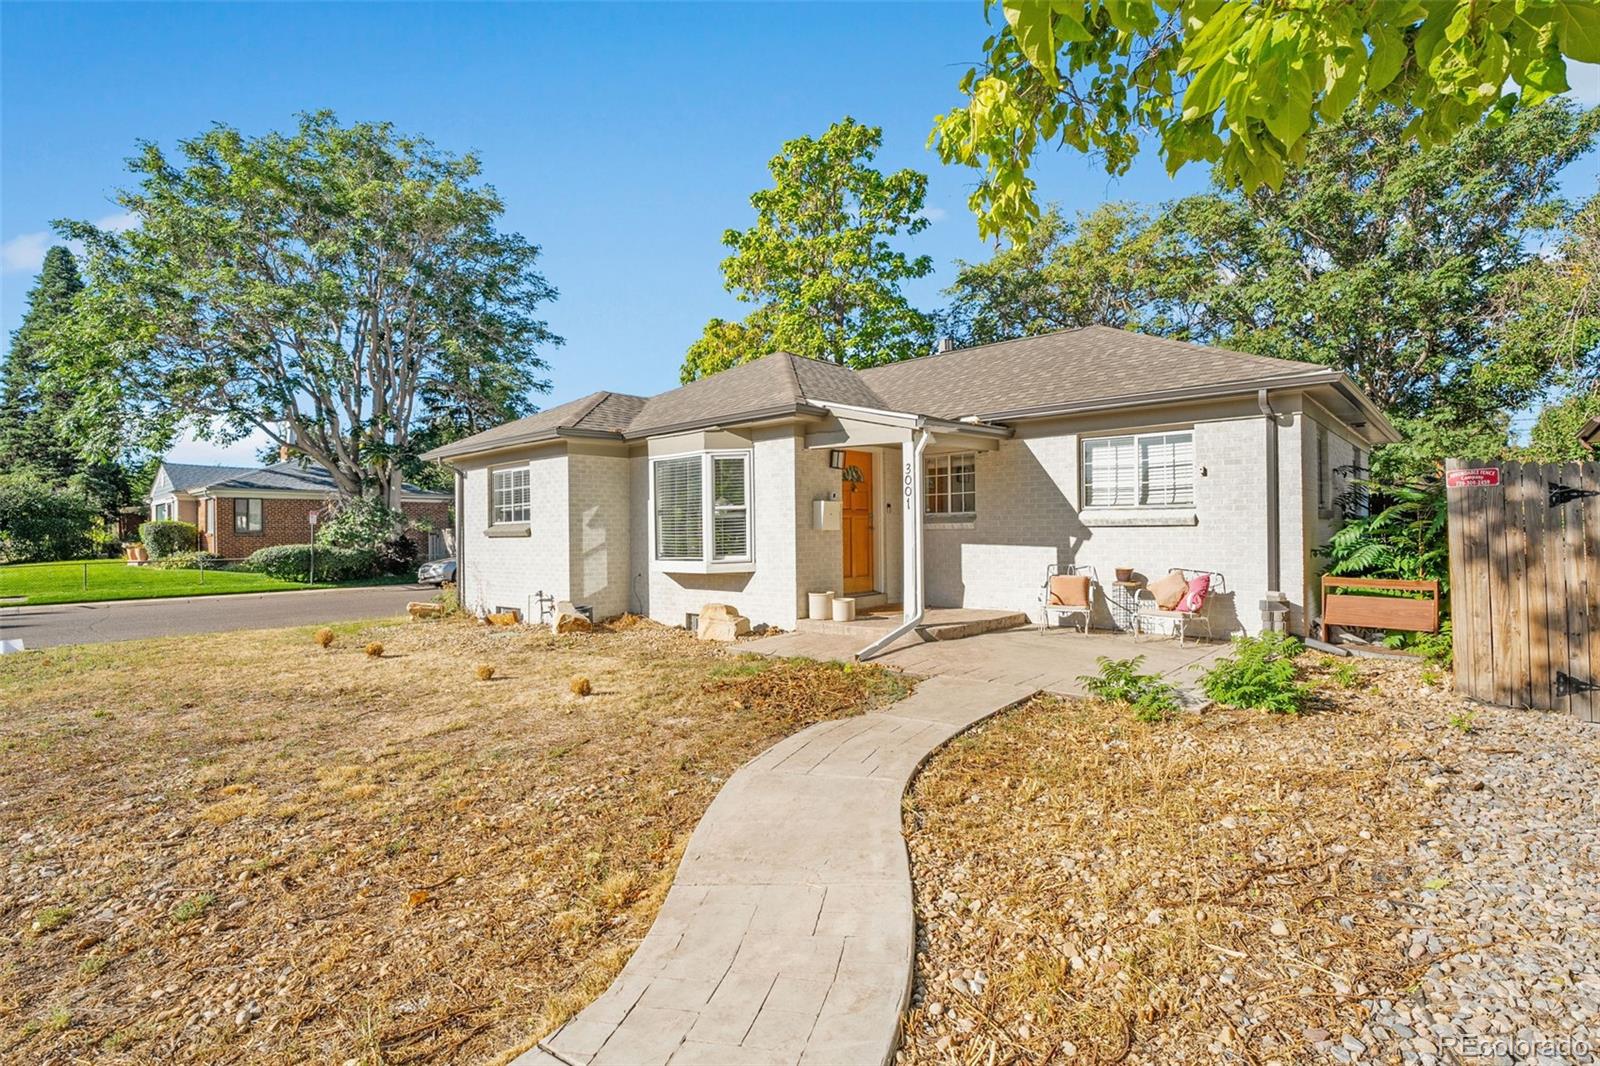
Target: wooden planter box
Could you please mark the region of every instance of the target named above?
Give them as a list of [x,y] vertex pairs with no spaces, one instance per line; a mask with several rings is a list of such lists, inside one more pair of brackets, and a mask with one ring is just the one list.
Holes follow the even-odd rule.
[[[1321,639],[1327,643],[1331,625],[1427,632],[1438,632],[1440,620],[1439,582],[1349,578],[1323,575],[1322,583]],[[1424,595],[1384,595],[1340,593],[1336,589],[1358,589],[1373,592],[1404,592]]]

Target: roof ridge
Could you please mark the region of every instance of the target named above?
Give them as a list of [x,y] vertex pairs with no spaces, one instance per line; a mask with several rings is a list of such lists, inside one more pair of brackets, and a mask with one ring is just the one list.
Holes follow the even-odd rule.
[[779,354],[786,356],[785,364],[788,370],[796,398],[802,400],[809,399],[800,380],[795,361],[801,357],[794,353],[780,350]]
[[568,422],[561,423],[569,428],[578,428],[583,421],[612,394],[607,390],[599,390],[592,394],[593,401],[578,414]]
[[[1103,325],[1098,322],[1085,325],[1069,327],[1048,331],[1044,333],[1001,339],[968,346],[954,347],[944,351],[936,351],[906,359],[893,361],[862,369],[862,373],[869,371],[916,364],[932,360],[938,357],[972,352],[983,348],[1060,335],[1080,332],[1095,326]],[[1113,329],[1117,327],[1102,327]]]

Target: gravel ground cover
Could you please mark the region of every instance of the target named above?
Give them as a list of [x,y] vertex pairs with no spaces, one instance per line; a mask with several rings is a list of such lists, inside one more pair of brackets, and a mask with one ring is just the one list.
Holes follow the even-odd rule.
[[1437,672],[1415,664],[1353,663],[1306,654],[1299,669],[1317,687],[1312,712],[1296,719],[1222,708],[1147,727],[1121,709],[1091,701],[1039,699],[968,734],[931,760],[912,789],[906,816],[919,922],[917,983],[899,1059],[905,1063],[1590,1062],[1600,1023],[1600,730],[1558,714],[1473,707],[1447,692]]
[[0,658],[0,1061],[23,1063],[323,1063],[490,1062],[509,1058],[604,988],[650,925],[689,833],[728,774],[772,743],[811,722],[854,713],[905,693],[906,681],[883,670],[739,656],[675,630],[625,620],[612,631],[567,636],[454,622],[334,626],[325,650],[306,628],[44,650]]

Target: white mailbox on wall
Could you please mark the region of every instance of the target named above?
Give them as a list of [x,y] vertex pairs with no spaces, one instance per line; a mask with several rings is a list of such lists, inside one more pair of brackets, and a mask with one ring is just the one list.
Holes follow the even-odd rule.
[[842,526],[842,520],[841,501],[834,499],[814,499],[813,528],[817,530],[840,530]]

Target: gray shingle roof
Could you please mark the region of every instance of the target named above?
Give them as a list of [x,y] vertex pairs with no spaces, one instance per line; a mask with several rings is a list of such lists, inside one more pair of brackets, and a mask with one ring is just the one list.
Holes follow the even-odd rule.
[[601,391],[431,451],[424,458],[442,459],[552,439],[564,431],[577,430],[629,439],[809,409],[828,402],[945,419],[983,418],[1056,405],[1085,407],[1201,389],[1244,390],[1319,373],[1335,378],[1333,371],[1306,363],[1256,356],[1096,326],[941,353],[860,371],[779,351],[649,398]]
[[[211,490],[227,490],[301,491],[323,494],[337,492],[336,485],[327,470],[317,465],[302,466],[296,462],[283,462],[264,467],[230,467],[163,462],[162,467],[177,490],[188,492]],[[435,493],[407,483],[401,489],[407,494],[449,498],[450,493]]]
[[1278,378],[1302,376],[1323,369],[1314,364],[1245,354],[1101,326],[1091,326],[1044,335],[965,348],[863,370],[860,376],[893,409],[944,418],[983,417],[1060,404],[1089,404],[1185,389],[1239,384],[1242,388]]
[[425,453],[425,458],[436,459],[484,451],[552,438],[562,430],[576,430],[620,435],[648,401],[642,397],[605,391],[600,391],[501,425]]
[[187,464],[164,461],[161,466],[173,488],[177,491],[187,492],[214,482],[250,472],[257,468],[194,464]]

